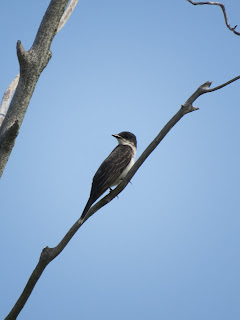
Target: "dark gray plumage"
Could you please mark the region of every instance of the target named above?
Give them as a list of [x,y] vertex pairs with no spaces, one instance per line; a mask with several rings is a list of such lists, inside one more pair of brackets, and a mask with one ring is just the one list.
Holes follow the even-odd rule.
[[112,135],[117,139],[119,144],[102,163],[93,178],[91,191],[89,199],[84,209],[80,219],[83,220],[91,206],[107,189],[120,183],[121,181],[126,175],[134,163],[135,156],[136,152],[136,146],[137,144],[135,135],[129,132],[122,132],[116,135]]

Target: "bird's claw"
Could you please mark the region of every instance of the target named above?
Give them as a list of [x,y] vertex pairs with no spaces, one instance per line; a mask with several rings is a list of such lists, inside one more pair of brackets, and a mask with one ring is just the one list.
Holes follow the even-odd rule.
[[[109,186],[110,193],[114,190],[110,187]],[[118,194],[116,197],[119,199]]]

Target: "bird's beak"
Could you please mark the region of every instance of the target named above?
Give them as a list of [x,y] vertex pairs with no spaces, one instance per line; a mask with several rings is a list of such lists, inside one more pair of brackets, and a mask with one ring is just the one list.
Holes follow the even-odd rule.
[[122,138],[117,134],[113,134],[112,136],[118,139]]

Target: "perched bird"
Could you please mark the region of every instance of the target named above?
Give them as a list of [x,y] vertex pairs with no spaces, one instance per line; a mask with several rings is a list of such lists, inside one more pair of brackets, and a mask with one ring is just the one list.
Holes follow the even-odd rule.
[[118,145],[103,162],[100,166],[93,178],[91,191],[90,196],[81,216],[80,220],[84,219],[88,211],[94,202],[108,189],[119,184],[129,171],[133,165],[135,160],[136,150],[137,145],[136,136],[129,132],[121,132],[121,133],[111,135],[118,140]]

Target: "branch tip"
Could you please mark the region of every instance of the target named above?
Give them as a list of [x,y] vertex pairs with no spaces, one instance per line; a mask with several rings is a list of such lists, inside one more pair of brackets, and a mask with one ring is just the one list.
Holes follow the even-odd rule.
[[196,111],[200,109],[197,107],[192,106],[192,111]]
[[23,55],[25,52],[24,48],[20,40],[17,41],[17,45],[16,48],[17,46],[17,51],[19,55]]
[[50,249],[48,246],[44,248],[41,253],[40,258],[39,260],[42,261],[44,260],[45,261],[49,259],[49,249]]
[[191,0],[186,0],[190,3],[194,5],[212,5],[219,6],[222,10],[227,28],[235,34],[239,36],[240,36],[240,32],[238,32],[234,29],[236,29],[237,25],[235,27],[231,27],[228,21],[228,19],[225,7],[222,3],[209,1],[199,2],[198,2]]
[[17,49],[17,54],[20,66],[21,66],[22,63],[25,63],[27,55],[27,53],[24,48],[20,40],[18,40],[17,43],[16,47]]
[[208,81],[206,82],[201,85],[200,86],[198,89],[200,92],[200,94],[202,94],[208,91],[210,87],[212,84],[212,82]]
[[205,89],[207,88],[208,89],[212,84],[212,82],[208,81],[204,83],[201,87]]

